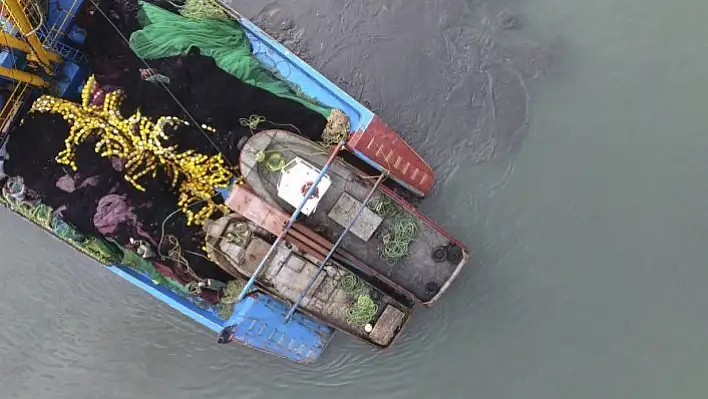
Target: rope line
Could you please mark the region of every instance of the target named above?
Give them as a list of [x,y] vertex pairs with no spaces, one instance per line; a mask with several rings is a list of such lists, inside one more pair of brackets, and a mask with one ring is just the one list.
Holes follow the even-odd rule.
[[372,321],[378,311],[378,307],[368,295],[359,295],[356,302],[346,311],[346,322],[349,324],[360,327],[364,327]]
[[393,223],[391,227],[382,237],[382,244],[380,247],[380,257],[389,264],[394,265],[407,256],[409,253],[410,244],[414,241],[418,227],[415,220],[411,217],[407,216],[398,217]]

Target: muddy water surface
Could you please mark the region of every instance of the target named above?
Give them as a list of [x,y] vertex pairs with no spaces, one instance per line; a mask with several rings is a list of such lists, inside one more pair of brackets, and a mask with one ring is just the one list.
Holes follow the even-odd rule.
[[351,1],[317,0],[259,2],[232,0],[235,7],[260,24],[353,95],[370,106],[424,154],[439,175],[436,193],[421,206],[472,248],[476,258],[442,302],[432,310],[419,310],[396,346],[382,353],[340,335],[316,367],[297,366],[239,347],[219,348],[210,334],[9,213],[0,211],[0,240],[4,255],[0,264],[0,398],[540,398],[706,397],[708,364],[706,306],[708,302],[708,214],[704,209],[708,197],[707,70],[708,3],[697,0],[593,0],[506,0],[502,2],[374,0]]

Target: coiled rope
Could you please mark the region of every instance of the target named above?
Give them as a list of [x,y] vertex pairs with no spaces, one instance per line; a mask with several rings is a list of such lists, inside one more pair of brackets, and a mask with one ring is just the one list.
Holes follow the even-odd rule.
[[340,279],[338,284],[340,289],[346,292],[354,292],[357,288],[359,284],[359,279],[354,274],[348,273]]
[[344,112],[338,109],[333,109],[327,119],[327,124],[322,135],[322,143],[327,147],[336,145],[342,141],[346,141],[349,137],[350,125],[349,119]]
[[380,248],[380,257],[389,264],[394,265],[409,254],[409,247],[415,238],[418,228],[415,219],[406,216],[402,216],[395,220],[389,231],[383,234],[382,239],[382,244]]
[[240,126],[248,127],[251,131],[252,135],[255,132],[253,132],[259,125],[259,124],[263,123],[267,121],[265,117],[257,115],[253,114],[255,115],[251,115],[247,118],[240,118],[238,122],[242,125]]
[[264,163],[268,171],[272,172],[276,172],[281,170],[285,167],[286,163],[285,158],[281,152],[277,151],[259,151],[256,155],[256,161],[259,163]]
[[410,244],[414,241],[418,228],[415,218],[410,216],[390,197],[383,195],[372,200],[369,206],[372,211],[385,219],[393,218],[390,228],[382,235],[382,243],[379,249],[380,257],[390,265],[394,265],[409,254]]
[[343,291],[347,293],[352,293],[355,295],[369,295],[369,289],[366,284],[361,281],[357,276],[351,273],[348,273],[342,277],[341,277],[338,283],[338,287]]
[[346,311],[346,322],[351,325],[363,327],[370,323],[375,316],[378,310],[378,306],[374,302],[368,295],[359,295],[356,302]]
[[375,213],[383,218],[387,218],[392,217],[399,213],[400,208],[396,202],[391,198],[385,195],[382,195],[377,197],[370,201],[369,208]]

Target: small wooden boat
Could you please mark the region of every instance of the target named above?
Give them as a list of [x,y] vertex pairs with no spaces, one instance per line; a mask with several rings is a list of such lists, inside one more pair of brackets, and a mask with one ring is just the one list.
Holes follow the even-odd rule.
[[[256,281],[258,287],[286,301],[296,303],[300,294],[305,291],[299,309],[328,324],[355,337],[381,348],[389,347],[408,319],[410,310],[390,296],[357,277],[335,262],[328,263],[322,272],[318,272],[319,259],[290,242],[281,242]],[[272,244],[268,232],[239,215],[233,214],[221,218],[206,225],[207,241],[207,251],[210,257],[226,271],[236,277],[251,277]]]
[[[245,182],[253,194],[241,186],[234,187],[227,201],[228,207],[274,234],[280,235],[292,210],[296,208],[312,185],[316,186],[314,195],[306,201],[302,211],[305,215],[287,233],[289,238],[298,242],[315,257],[326,255],[336,241],[341,241],[335,251],[335,260],[374,279],[372,283],[386,291],[429,306],[439,300],[462,269],[469,257],[467,248],[415,208],[377,181],[339,159],[332,159],[324,148],[298,135],[278,130],[270,130],[256,134],[244,144],[240,158],[240,168]],[[352,225],[351,234],[341,237],[348,225]],[[323,175],[322,181],[314,182],[318,175]]]

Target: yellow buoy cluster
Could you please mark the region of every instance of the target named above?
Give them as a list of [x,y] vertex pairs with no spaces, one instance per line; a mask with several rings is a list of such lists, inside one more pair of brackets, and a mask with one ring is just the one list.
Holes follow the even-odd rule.
[[[140,191],[146,190],[138,181],[145,176],[156,177],[159,168],[165,171],[172,187],[178,187],[179,199],[178,205],[187,216],[187,224],[204,224],[211,215],[218,210],[227,212],[225,205],[218,205],[213,201],[217,188],[226,188],[234,174],[224,165],[224,160],[221,154],[209,156],[190,150],[179,152],[176,146],[163,146],[163,140],[169,139],[164,130],[169,127],[173,128],[190,123],[175,117],[160,117],[156,123],[145,117],[138,111],[127,119],[120,114],[119,109],[123,99],[123,93],[119,91],[108,93],[102,106],[91,105],[91,97],[98,85],[92,75],[87,82],[82,92],[82,104],[46,95],[33,102],[32,111],[60,114],[71,126],[68,138],[65,141],[66,147],[56,158],[59,163],[68,165],[77,171],[76,158],[76,147],[93,135],[99,139],[94,150],[103,157],[119,157],[125,161],[125,179]],[[190,207],[201,203],[205,205],[195,213]]]

